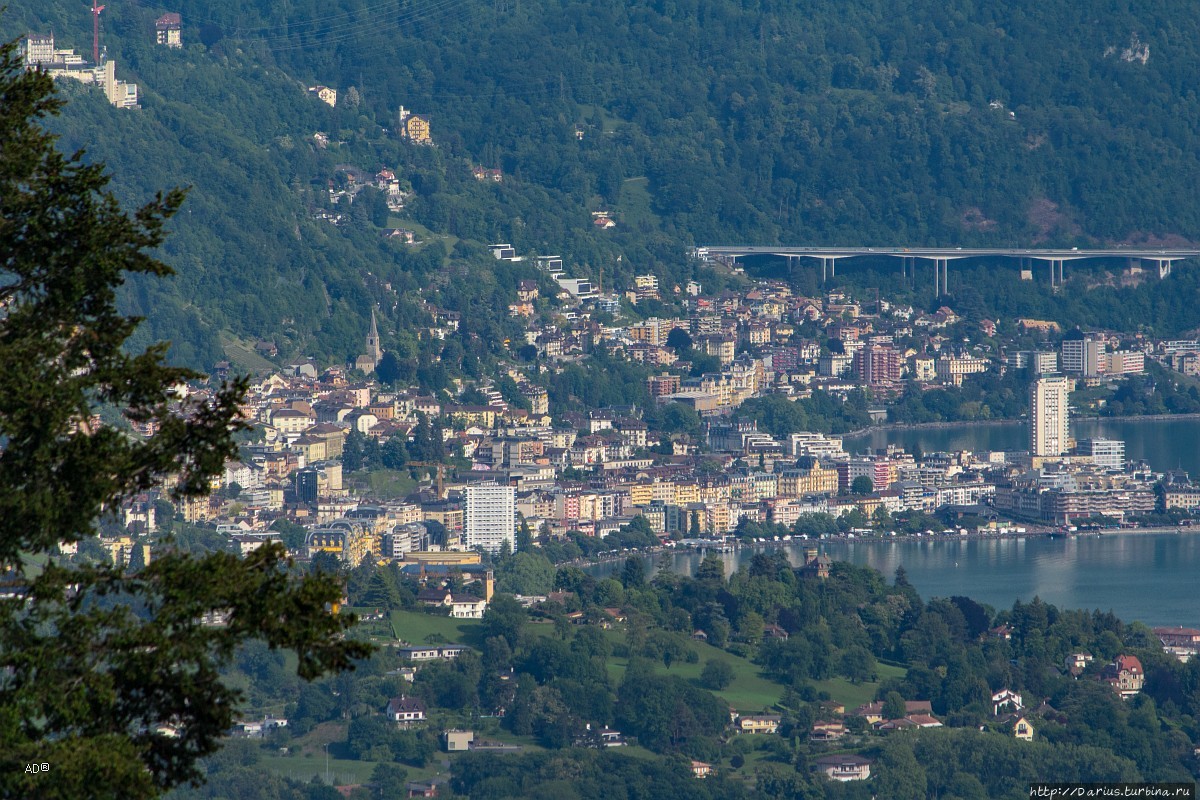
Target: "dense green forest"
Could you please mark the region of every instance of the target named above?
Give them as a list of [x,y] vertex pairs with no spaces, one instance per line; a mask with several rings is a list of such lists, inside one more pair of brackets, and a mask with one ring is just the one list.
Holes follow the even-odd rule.
[[[534,277],[524,264],[500,269],[480,244],[510,240],[519,250],[560,253],[575,269],[594,276],[603,264],[613,286],[644,270],[676,283],[696,272],[684,255],[690,244],[727,241],[845,244],[893,243],[1010,245],[1181,242],[1200,240],[1200,205],[1193,201],[1200,135],[1195,16],[1185,4],[1034,3],[948,5],[934,2],[740,3],[711,0],[600,5],[563,1],[297,0],[181,0],[169,7],[111,2],[102,14],[104,42],[122,77],[140,83],[143,109],[132,113],[109,109],[95,93],[64,86],[73,102],[55,125],[67,148],[85,147],[114,171],[123,198],[136,201],[173,184],[193,187],[164,255],[181,275],[165,286],[132,285],[125,302],[148,317],[144,337],[173,339],[176,359],[208,367],[225,347],[270,338],[285,357],[306,354],[338,362],[358,351],[372,304],[383,310],[388,344],[401,353],[411,378],[432,365],[468,374],[495,357],[512,329],[503,312],[517,277]],[[988,314],[1031,313],[1074,320],[1106,308],[1113,326],[1150,324],[1182,331],[1199,326],[1191,277],[1177,291],[1110,289],[1030,298],[1015,279],[1001,278],[980,299]],[[324,188],[346,164],[370,174],[390,166],[414,193],[400,217],[428,234],[426,246],[408,250],[378,235],[391,220],[368,195],[338,228],[311,216],[329,203]],[[0,35],[55,30],[59,45],[88,51],[89,13],[79,3],[51,0],[8,9],[0,19]],[[427,318],[421,300],[452,310],[478,309],[445,353],[412,335]],[[409,145],[394,132],[400,105],[430,117],[436,148]],[[184,14],[184,50],[153,47],[153,20],[166,9]],[[318,82],[338,89],[341,102],[331,109],[303,91]],[[590,211],[614,210],[619,224],[613,231],[594,231]],[[504,169],[504,183],[476,183],[471,164]],[[328,148],[313,143],[316,130],[330,134]]]

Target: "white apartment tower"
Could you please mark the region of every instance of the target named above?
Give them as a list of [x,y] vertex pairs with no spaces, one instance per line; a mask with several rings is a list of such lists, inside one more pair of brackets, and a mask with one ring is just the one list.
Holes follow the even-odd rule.
[[1030,389],[1030,452],[1032,456],[1060,456],[1069,449],[1068,398],[1073,382],[1065,376],[1047,376],[1032,382]]
[[468,548],[480,547],[492,554],[499,552],[504,542],[508,542],[510,549],[515,549],[515,488],[508,486],[482,485],[467,487],[464,526],[465,543]]

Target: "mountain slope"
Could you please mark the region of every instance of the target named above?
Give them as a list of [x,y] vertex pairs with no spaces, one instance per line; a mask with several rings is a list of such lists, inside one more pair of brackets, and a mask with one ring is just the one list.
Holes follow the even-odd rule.
[[[152,319],[151,334],[174,338],[180,359],[204,365],[220,355],[219,338],[277,338],[285,352],[341,359],[357,351],[371,304],[378,304],[401,339],[429,317],[421,302],[467,312],[490,309],[486,326],[463,333],[483,337],[482,359],[516,329],[502,319],[506,292],[480,242],[511,241],[522,251],[559,252],[579,270],[620,286],[635,272],[654,271],[670,285],[694,274],[684,255],[689,244],[725,241],[806,244],[1078,244],[1200,240],[1200,207],[1192,190],[1200,176],[1200,102],[1191,84],[1200,62],[1196,18],[1183,3],[1022,2],[949,6],[932,0],[780,3],[689,0],[597,5],[567,0],[351,0],[276,2],[265,0],[180,0],[187,49],[173,52],[150,45],[156,7],[112,6],[104,12],[108,49],[144,89],[141,112],[117,112],[80,90],[57,126],[69,147],[85,146],[114,170],[122,196],[137,198],[165,185],[188,184],[194,189],[164,255],[181,271],[176,282],[131,292],[131,304]],[[448,262],[432,249],[408,251],[380,240],[374,218],[337,228],[311,219],[340,163],[372,172],[392,166],[415,192],[403,216],[445,237]],[[8,35],[54,27],[62,45],[86,51],[88,15],[69,3],[53,0],[37,10],[10,10],[0,21]],[[430,117],[437,149],[407,146],[391,132],[400,105]],[[315,82],[337,87],[343,102],[331,110],[303,92]],[[471,163],[504,169],[502,185],[480,185],[469,176]],[[600,233],[590,225],[591,210],[615,210],[618,228]],[[401,348],[434,361],[441,354],[412,338]],[[310,138],[318,129],[345,143],[322,150]],[[446,288],[447,266],[477,280]]]

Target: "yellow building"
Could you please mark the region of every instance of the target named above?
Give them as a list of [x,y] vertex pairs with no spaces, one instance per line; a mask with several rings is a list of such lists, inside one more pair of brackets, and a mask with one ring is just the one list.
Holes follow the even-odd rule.
[[726,502],[707,505],[705,511],[705,530],[719,533],[726,533],[732,529],[730,507]]
[[[474,551],[441,551],[437,552],[425,551],[412,551],[404,554],[404,563],[419,563],[429,566],[465,566],[481,564],[481,555]],[[490,595],[486,599],[490,600]]]
[[648,506],[654,498],[654,484],[648,482],[634,484],[629,487],[630,504],[634,506]]
[[1031,741],[1034,737],[1034,728],[1025,717],[1020,717],[1013,722],[1012,731],[1014,737],[1026,741]]
[[674,483],[670,482],[656,482],[651,485],[651,500],[667,504],[673,504],[677,502],[676,497],[676,487]]
[[309,533],[306,540],[306,549],[310,558],[320,552],[332,553],[351,567],[357,567],[370,551],[372,538],[366,533],[361,525],[344,520],[338,520],[313,529]]
[[675,484],[675,505],[684,506],[688,504],[701,502],[700,496],[699,485],[693,481],[688,481]]
[[490,406],[480,406],[464,405],[462,406],[447,406],[444,410],[444,415],[453,420],[458,420],[467,425],[477,425],[488,428],[494,428],[497,408]]
[[415,143],[428,144],[432,143],[430,122],[427,117],[420,115],[409,115],[404,122],[406,138]]
[[316,462],[323,461],[327,458],[327,443],[325,439],[316,437],[306,436],[302,436],[294,442],[293,447],[303,455],[306,464],[312,464]]
[[778,715],[758,715],[754,716],[740,716],[738,719],[738,730],[743,733],[755,734],[759,733],[768,734],[773,734],[777,732],[782,718]]
[[836,494],[838,490],[838,475],[836,469],[815,465],[809,469],[786,469],[779,474],[778,483],[778,495],[784,497],[800,497],[812,494]]

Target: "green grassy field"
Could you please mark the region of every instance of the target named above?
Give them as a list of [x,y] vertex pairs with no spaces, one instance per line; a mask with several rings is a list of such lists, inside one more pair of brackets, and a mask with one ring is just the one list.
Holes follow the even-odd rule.
[[446,643],[465,643],[478,638],[474,633],[480,629],[480,622],[471,620],[461,620],[410,611],[398,610],[391,613],[392,628],[397,638],[417,644],[425,643],[426,638],[432,635],[440,635]]
[[[849,710],[873,700],[880,682],[873,682],[854,684],[843,678],[837,678],[815,682],[816,690],[828,692],[833,700],[843,704]],[[886,665],[878,663],[877,670],[880,681],[885,681],[891,678],[901,678],[907,673],[904,668]]]
[[[321,776],[322,780],[326,774],[326,760],[323,754],[318,755],[288,756],[279,755],[263,757],[260,762],[262,767],[294,780],[308,782],[315,776]],[[377,762],[338,759],[331,756],[328,760],[328,774],[335,785],[353,785],[368,782]],[[399,765],[408,771],[408,780],[421,780],[438,775],[442,768],[437,759],[443,758],[446,754],[439,754],[433,763],[424,768],[418,768],[407,765]]]
[[611,115],[603,106],[593,105],[580,105],[580,112],[584,117],[590,121],[599,115],[601,126],[601,133],[613,133],[620,124],[624,124],[624,121],[618,117]]
[[362,493],[385,499],[402,498],[412,493],[417,487],[419,482],[413,478],[409,470],[392,470],[380,468],[367,471],[356,472],[345,476],[345,480],[348,486]]
[[[784,687],[763,677],[758,667],[750,661],[701,642],[690,642],[700,660],[693,664],[675,662],[669,669],[660,663],[658,671],[663,674],[673,674],[688,680],[698,680],[706,662],[714,659],[726,661],[733,669],[735,678],[728,687],[715,693],[743,713],[756,713],[771,709],[781,698]],[[872,700],[879,683],[874,681],[854,685],[844,678],[835,678],[813,683],[817,690],[827,692],[833,700],[851,709]],[[628,659],[611,658],[608,664],[609,672],[616,682],[621,679],[628,664]],[[880,680],[904,676],[905,669],[880,664],[877,669]]]
[[388,228],[398,228],[415,232],[418,246],[437,240],[442,240],[445,244],[448,252],[452,251],[459,239],[452,235],[437,234],[414,220],[393,215],[388,215]]
[[652,198],[649,189],[649,179],[643,176],[623,180],[618,199],[618,211],[622,221],[628,224],[636,224],[644,220],[654,225],[658,224],[659,218],[652,210]]

